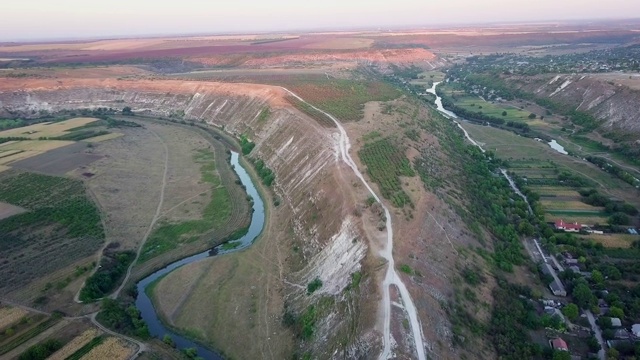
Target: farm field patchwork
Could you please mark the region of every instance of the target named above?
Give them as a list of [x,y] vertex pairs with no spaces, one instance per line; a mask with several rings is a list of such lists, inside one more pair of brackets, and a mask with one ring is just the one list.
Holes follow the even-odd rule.
[[551,198],[547,199],[542,199],[540,202],[544,208],[551,212],[555,210],[575,210],[588,212],[593,213],[599,213],[604,209],[600,208],[594,207],[581,201],[577,199],[573,200],[558,200]]
[[133,353],[135,351],[133,347],[123,340],[115,337],[107,337],[102,343],[95,347],[82,357],[83,360],[100,360],[104,359],[119,360],[127,360]]
[[74,354],[83,347],[94,339],[98,334],[98,330],[93,328],[86,331],[72,339],[72,340],[59,350],[46,359],[50,360],[64,360]]
[[[533,163],[535,167],[545,167],[549,164],[553,164],[560,172],[565,171],[582,178],[589,183],[584,186],[597,188],[611,196],[623,199],[639,207],[640,202],[636,196],[630,196],[634,191],[633,187],[612,176],[586,161],[558,153],[547,144],[517,135],[512,132],[488,126],[477,125],[462,121],[461,125],[467,130],[472,138],[483,145],[486,150],[494,151],[498,157],[511,162],[519,162],[523,161]],[[533,184],[529,185],[546,186],[559,184]],[[517,167],[523,166],[517,166],[513,170],[517,173]]]
[[55,326],[62,320],[62,316],[56,315],[46,317],[41,315],[27,316],[24,321],[20,321],[19,325],[14,328],[12,332],[6,332],[0,336],[0,356],[5,354],[17,348],[28,341],[49,329]]
[[78,167],[84,167],[95,161],[101,159],[101,155],[94,154],[91,148],[87,148],[86,144],[80,142],[76,142],[42,153],[37,153],[36,155],[10,163],[13,168],[43,173],[53,175],[62,175]]
[[94,253],[101,246],[104,236],[99,212],[95,205],[88,197],[81,181],[13,170],[0,174],[0,201],[25,208],[28,212],[0,220],[0,288],[4,294],[13,289],[27,285],[32,281],[46,276]]
[[19,308],[7,306],[2,306],[4,307],[0,307],[0,332],[2,332],[7,328],[14,324],[14,323],[18,321],[29,313],[25,310]]
[[41,123],[23,127],[6,130],[0,132],[0,138],[15,137],[22,137],[32,139],[37,139],[45,137],[55,137],[69,134],[69,131],[75,128],[81,127],[96,121],[98,120],[94,118],[75,118],[58,122]]

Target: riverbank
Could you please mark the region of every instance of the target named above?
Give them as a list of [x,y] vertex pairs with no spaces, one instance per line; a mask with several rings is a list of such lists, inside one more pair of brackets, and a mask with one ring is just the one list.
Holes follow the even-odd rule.
[[[161,302],[153,290],[157,288],[164,278],[171,275],[173,271],[206,259],[215,254],[214,250],[205,252],[183,259],[156,272],[145,278],[138,283],[138,297],[136,301],[136,307],[141,311],[142,317],[148,325],[151,335],[162,338],[168,335],[179,349],[196,348],[199,355],[207,359],[217,359],[221,356],[191,340],[196,339],[202,343],[206,342],[209,347],[216,344],[209,344],[204,337],[196,333],[191,333],[190,329],[168,323],[170,318],[163,310],[158,311],[158,306],[170,298],[164,295]],[[233,152],[231,158],[232,166],[250,195],[254,198],[252,218],[248,233],[239,239],[243,248],[247,247],[257,240],[264,228],[264,205],[263,198],[255,186],[251,176],[241,164],[239,154]],[[187,282],[193,285],[203,278],[196,277]],[[184,291],[178,291],[176,294],[182,297]],[[229,252],[235,252],[241,250],[239,248]],[[174,332],[169,329],[165,325],[174,330],[181,329]],[[172,285],[170,281],[164,283]],[[174,285],[181,285],[181,282]],[[152,287],[147,291],[148,286]]]

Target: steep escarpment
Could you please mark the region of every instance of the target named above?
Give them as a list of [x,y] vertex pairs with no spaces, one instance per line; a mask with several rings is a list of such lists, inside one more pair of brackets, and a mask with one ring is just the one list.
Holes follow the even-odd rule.
[[640,100],[640,92],[618,83],[597,78],[593,75],[573,74],[562,75],[546,74],[536,76],[518,77],[514,76],[506,78],[507,81],[526,91],[534,94],[539,97],[547,98],[553,101],[570,106],[578,110],[588,112],[602,121],[601,130],[606,131],[616,130],[633,132],[640,135],[640,110],[637,105]]
[[[160,299],[160,310],[167,322],[196,336],[232,357],[257,358],[269,354],[275,358],[290,358],[292,353],[324,357],[340,354],[344,356],[373,356],[379,341],[373,331],[376,287],[372,277],[367,275],[368,242],[355,208],[363,201],[354,189],[355,178],[352,171],[339,162],[336,130],[324,127],[288,104],[282,89],[263,85],[149,80],[131,81],[111,79],[8,79],[0,84],[0,107],[5,115],[34,116],[40,112],[102,107],[122,108],[128,105],[135,112],[207,123],[239,137],[243,136],[256,145],[248,157],[254,161],[262,160],[275,174],[275,183],[264,190],[266,203],[272,204],[263,236],[248,251],[194,263],[171,274],[158,284],[155,295]],[[268,116],[260,116],[268,109]]]

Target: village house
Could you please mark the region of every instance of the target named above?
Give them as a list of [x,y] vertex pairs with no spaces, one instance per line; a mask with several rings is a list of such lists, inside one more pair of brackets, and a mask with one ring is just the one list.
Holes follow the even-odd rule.
[[577,223],[578,222],[572,223],[566,223],[562,220],[559,220],[555,222],[555,228],[558,230],[562,230],[566,232],[578,232],[582,229],[582,225]]
[[559,338],[556,338],[550,341],[550,343],[551,345],[554,350],[563,351],[569,351],[568,345],[567,344],[563,339]]
[[613,317],[611,319],[611,326],[614,327],[621,327],[622,325],[621,319]]

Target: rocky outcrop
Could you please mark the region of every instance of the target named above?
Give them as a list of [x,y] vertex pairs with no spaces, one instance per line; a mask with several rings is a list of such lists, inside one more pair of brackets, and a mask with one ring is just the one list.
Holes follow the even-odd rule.
[[529,77],[508,77],[506,80],[526,91],[533,93],[539,97],[546,97],[557,102],[568,105],[579,110],[589,112],[603,122],[601,129],[605,131],[618,130],[640,134],[640,92],[624,85],[601,79],[594,75],[573,74],[567,75],[558,75],[546,74]]
[[[236,136],[244,135],[256,144],[249,157],[262,159],[276,176],[272,194],[280,205],[273,208],[264,241],[274,247],[283,247],[282,259],[291,257],[292,247],[299,248],[294,255],[301,258],[294,263],[285,262],[272,277],[282,279],[279,292],[283,302],[296,309],[304,309],[319,298],[306,296],[306,283],[318,277],[325,285],[316,295],[341,297],[341,293],[351,281],[351,274],[361,268],[361,263],[368,253],[368,244],[359,218],[352,215],[356,207],[356,197],[351,193],[353,172],[339,162],[337,129],[324,127],[288,104],[283,89],[263,85],[196,82],[164,80],[70,79],[7,79],[0,84],[0,107],[5,113],[17,116],[35,116],[41,111],[54,112],[62,110],[108,107],[120,109],[128,105],[135,112],[159,116],[179,116],[186,120],[206,122]],[[353,351],[353,347],[372,348],[361,344],[364,338],[375,341],[371,327],[357,329],[367,336],[352,338],[358,345],[341,343],[342,339],[335,339],[341,327],[347,327],[357,314],[345,313],[346,306],[339,305],[341,300],[336,300],[336,305],[325,316],[326,321],[320,324],[313,351]],[[278,323],[283,309],[264,315]],[[265,108],[270,108],[270,114],[266,119],[260,115]],[[349,298],[351,306],[361,300]],[[361,301],[375,302],[373,296]],[[216,324],[223,328],[235,324]],[[275,199],[264,199],[269,203]]]

